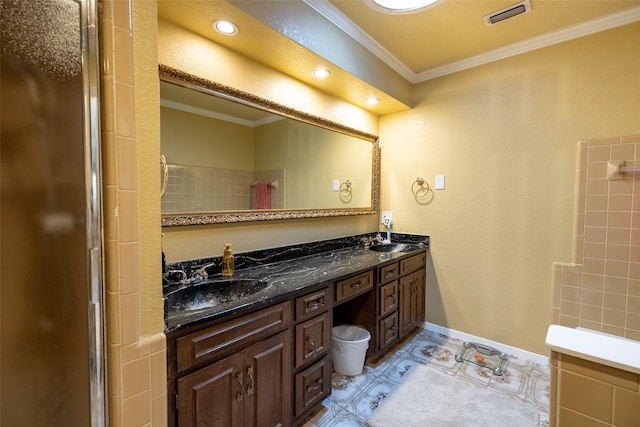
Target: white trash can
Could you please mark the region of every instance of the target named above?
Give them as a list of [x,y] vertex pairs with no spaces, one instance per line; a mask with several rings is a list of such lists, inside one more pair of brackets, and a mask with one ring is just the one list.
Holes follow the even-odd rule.
[[332,328],[332,343],[331,352],[334,370],[339,373],[344,375],[353,376],[360,374],[362,372],[367,351],[371,335],[366,329],[359,326],[351,325],[339,325]]

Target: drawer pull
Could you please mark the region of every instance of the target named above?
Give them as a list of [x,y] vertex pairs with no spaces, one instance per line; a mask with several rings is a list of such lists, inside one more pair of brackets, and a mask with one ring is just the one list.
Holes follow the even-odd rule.
[[250,381],[250,382],[247,387],[247,395],[250,396],[253,394],[254,384],[253,368],[254,367],[250,366],[247,369],[247,375]]
[[310,337],[307,337],[307,343],[311,346],[311,350],[307,353],[307,357],[313,356],[316,352],[317,350],[315,342],[314,342],[312,337],[308,336]]
[[388,295],[386,298],[387,301],[392,300],[390,301],[395,301],[395,296],[393,295]]
[[236,399],[238,402],[242,402],[243,398],[243,394],[244,386],[243,382],[242,373],[241,372],[237,372],[236,374],[236,378],[239,388],[240,391],[236,393]]
[[396,329],[395,325],[394,327],[392,327],[386,330],[385,333],[387,336],[390,335],[395,334]]
[[388,279],[394,277],[396,274],[396,269],[391,269],[386,272],[385,279]]
[[323,297],[308,303],[307,306],[307,311],[312,311],[317,310],[325,306],[325,301],[324,297]]
[[362,281],[358,281],[358,282],[353,283],[349,286],[353,289],[357,289],[361,287],[362,287],[363,284]]
[[314,384],[310,385],[306,388],[306,392],[308,393],[318,389],[322,387],[323,383],[323,379],[321,377],[314,382]]

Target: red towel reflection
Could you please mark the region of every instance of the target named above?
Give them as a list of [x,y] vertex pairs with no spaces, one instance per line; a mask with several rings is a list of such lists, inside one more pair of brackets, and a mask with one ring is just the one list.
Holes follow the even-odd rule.
[[271,190],[269,182],[259,182],[255,184],[255,209],[271,209]]

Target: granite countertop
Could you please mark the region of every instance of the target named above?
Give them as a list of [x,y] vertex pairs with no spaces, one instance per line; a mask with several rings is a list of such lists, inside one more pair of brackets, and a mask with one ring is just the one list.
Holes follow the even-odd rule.
[[[303,293],[307,289],[340,279],[361,271],[367,270],[389,261],[412,255],[428,247],[428,236],[422,240],[412,239],[412,250],[408,252],[377,252],[366,248],[361,244],[353,246],[338,247],[331,241],[332,250],[321,251],[321,247],[327,247],[326,243],[313,250],[307,248],[289,247],[270,251],[268,258],[263,252],[264,258],[275,259],[281,258],[272,254],[298,252],[289,259],[272,262],[257,262],[254,254],[252,266],[235,270],[234,278],[224,278],[219,274],[210,275],[207,279],[171,288],[165,287],[165,332],[171,332],[229,315],[247,312]],[[224,288],[225,284],[238,285],[251,290],[249,295],[239,295],[235,292],[222,298],[215,298],[215,303],[211,304],[211,295]],[[236,269],[240,258],[240,264],[248,264],[240,253],[236,258]],[[183,263],[182,270],[190,270]],[[300,257],[300,252],[311,252]]]

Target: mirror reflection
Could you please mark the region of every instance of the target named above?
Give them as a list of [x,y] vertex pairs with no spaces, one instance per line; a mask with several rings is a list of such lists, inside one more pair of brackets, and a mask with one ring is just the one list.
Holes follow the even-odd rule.
[[[203,223],[202,219],[193,221],[199,215],[206,215],[204,222],[221,222],[292,217],[345,215],[356,213],[375,213],[377,182],[374,172],[377,161],[377,140],[373,137],[349,134],[342,129],[334,129],[309,123],[308,117],[294,118],[289,114],[273,111],[272,105],[255,107],[245,100],[191,86],[188,82],[172,81],[165,75],[160,84],[161,110],[161,151],[166,160],[167,181],[162,201],[163,225],[182,225],[186,223]],[[273,214],[256,218],[255,214],[268,212]],[[184,217],[179,224],[173,224],[178,217]]]

